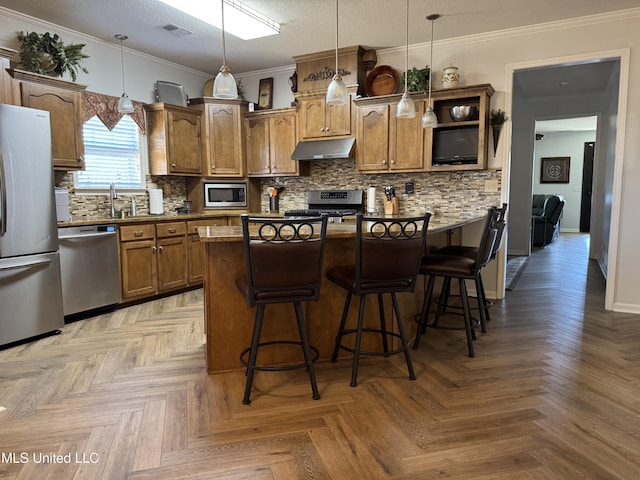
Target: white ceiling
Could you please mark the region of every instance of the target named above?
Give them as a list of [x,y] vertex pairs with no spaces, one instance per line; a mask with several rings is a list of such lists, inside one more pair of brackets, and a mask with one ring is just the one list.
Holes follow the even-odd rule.
[[[220,30],[188,16],[156,0],[0,0],[1,6],[116,44],[114,34],[121,33],[129,36],[125,46],[202,72],[214,74],[221,64]],[[473,0],[410,0],[409,43],[413,44],[429,42],[431,28],[425,18],[428,14],[439,13],[444,16],[435,22],[434,35],[436,40],[505,29],[612,11],[638,7],[639,0]],[[228,35],[226,39],[228,64],[234,74],[293,64],[292,56],[335,48],[335,2],[331,0],[244,0],[248,5],[282,24],[280,35],[254,40],[244,41]],[[377,49],[400,46],[405,42],[405,2],[401,0],[341,0],[339,7],[339,28],[340,46],[360,45]],[[170,22],[191,31],[190,35],[179,37],[161,28]]]

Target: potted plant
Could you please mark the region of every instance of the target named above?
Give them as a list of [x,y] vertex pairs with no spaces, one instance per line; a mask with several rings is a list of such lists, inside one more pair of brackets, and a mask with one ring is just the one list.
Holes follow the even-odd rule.
[[499,139],[501,130],[503,125],[508,119],[508,117],[505,112],[500,109],[492,109],[490,112],[490,117],[489,122],[492,128],[493,134],[494,154],[494,158],[497,150],[497,146]]
[[78,71],[88,73],[87,67],[81,67],[81,61],[90,57],[81,51],[87,44],[73,44],[65,45],[57,34],[44,33],[40,34],[33,32],[24,34],[21,30],[17,37],[20,44],[19,54],[22,68],[27,71],[34,73],[55,76],[61,76],[68,71],[72,80],[76,81]]
[[424,67],[426,68],[419,69],[414,66],[402,75],[401,83],[404,84],[404,75],[407,74],[407,87],[409,92],[414,93],[426,93],[428,89],[428,84],[429,80],[430,70],[429,66]]

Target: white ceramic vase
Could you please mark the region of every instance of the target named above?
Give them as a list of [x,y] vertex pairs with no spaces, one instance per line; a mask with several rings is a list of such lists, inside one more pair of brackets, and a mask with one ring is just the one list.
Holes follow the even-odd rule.
[[459,82],[459,78],[458,67],[451,65],[443,69],[442,84],[443,88],[447,89],[448,88],[453,88],[457,87]]

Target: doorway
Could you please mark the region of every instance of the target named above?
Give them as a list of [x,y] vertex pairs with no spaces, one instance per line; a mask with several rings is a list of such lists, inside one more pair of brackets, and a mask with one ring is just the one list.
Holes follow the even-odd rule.
[[[507,65],[507,78],[505,108],[512,113],[511,136],[506,136],[506,149],[509,153],[502,162],[506,186],[505,196],[510,205],[508,254],[529,255],[531,251],[530,235],[531,201],[533,181],[533,169],[532,162],[535,138],[535,120],[540,119],[555,118],[562,116],[598,115],[599,119],[594,158],[591,225],[592,249],[600,255],[597,260],[606,276],[606,295],[605,308],[612,310],[616,268],[618,219],[620,215],[619,201],[622,181],[614,174],[621,168],[622,158],[617,152],[615,146],[624,136],[623,126],[615,121],[619,108],[624,109],[626,98],[620,98],[621,86],[621,64],[627,72],[628,52],[623,50],[533,61]],[[557,80],[566,73],[575,74],[568,82]],[[603,165],[598,165],[598,158],[602,158]],[[575,88],[571,91],[565,88],[571,85]],[[615,156],[606,154],[615,151]],[[595,82],[600,77],[603,82]]]

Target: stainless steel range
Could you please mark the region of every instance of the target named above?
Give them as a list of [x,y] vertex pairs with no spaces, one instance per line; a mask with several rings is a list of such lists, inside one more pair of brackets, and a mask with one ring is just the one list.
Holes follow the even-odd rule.
[[306,197],[308,208],[306,209],[290,210],[285,212],[285,217],[300,217],[317,216],[326,213],[335,222],[340,222],[344,216],[354,215],[359,212],[363,212],[364,204],[364,190],[312,190],[307,192]]

